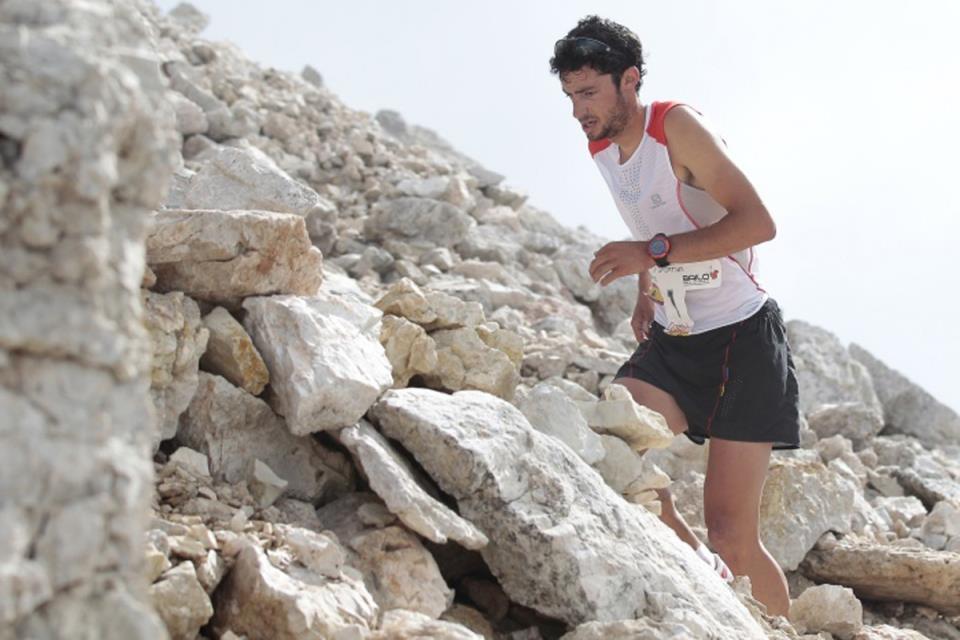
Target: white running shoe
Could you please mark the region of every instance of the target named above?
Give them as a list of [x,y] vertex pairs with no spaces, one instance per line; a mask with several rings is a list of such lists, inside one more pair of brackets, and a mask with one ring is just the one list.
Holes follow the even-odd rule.
[[733,573],[718,554],[711,552],[705,545],[701,543],[696,550],[697,555],[715,571],[725,582],[729,583],[733,581],[734,577]]

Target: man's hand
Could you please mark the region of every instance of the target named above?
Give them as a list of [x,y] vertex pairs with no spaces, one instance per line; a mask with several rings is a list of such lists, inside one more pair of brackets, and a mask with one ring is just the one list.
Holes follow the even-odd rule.
[[594,282],[604,286],[623,276],[642,273],[648,270],[655,265],[646,248],[647,243],[642,241],[619,241],[607,243],[596,254],[589,267],[589,273]]
[[649,338],[649,333],[654,314],[654,308],[655,302],[644,293],[640,293],[631,319],[631,326],[638,342],[642,342]]

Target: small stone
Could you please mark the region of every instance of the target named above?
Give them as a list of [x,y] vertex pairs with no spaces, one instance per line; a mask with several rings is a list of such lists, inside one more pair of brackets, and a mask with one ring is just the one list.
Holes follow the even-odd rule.
[[863,612],[861,603],[856,597],[852,589],[836,585],[825,584],[807,588],[790,606],[789,618],[800,632],[816,632],[825,631],[832,634],[841,640],[849,640],[863,627]]
[[207,456],[188,447],[179,447],[169,458],[170,462],[179,464],[199,477],[204,478],[210,478],[209,463]]
[[264,508],[273,504],[284,492],[289,483],[278,476],[264,463],[258,459],[254,459],[247,479],[250,491],[256,500],[258,507]]
[[194,640],[201,627],[206,624],[213,614],[213,608],[209,598],[198,580],[193,564],[189,562],[183,562],[165,573],[161,579],[150,587],[150,597],[157,612],[166,625],[172,640]]
[[204,370],[221,375],[236,386],[242,388],[255,396],[260,394],[269,381],[269,372],[259,352],[240,323],[224,307],[217,307],[201,319],[204,327],[209,331],[207,348],[200,361],[200,365]]

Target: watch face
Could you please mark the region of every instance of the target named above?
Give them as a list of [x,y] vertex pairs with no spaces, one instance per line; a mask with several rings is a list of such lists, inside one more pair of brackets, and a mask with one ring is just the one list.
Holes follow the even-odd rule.
[[651,256],[655,258],[664,257],[668,252],[668,246],[666,242],[663,238],[655,238],[648,244],[648,250]]

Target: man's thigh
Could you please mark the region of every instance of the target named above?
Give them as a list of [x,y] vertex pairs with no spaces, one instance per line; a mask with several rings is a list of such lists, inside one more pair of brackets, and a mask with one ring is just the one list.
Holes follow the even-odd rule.
[[665,391],[647,382],[633,378],[619,378],[613,381],[622,385],[628,389],[637,403],[647,407],[663,415],[667,422],[668,426],[674,434],[683,433],[687,428],[687,418],[673,397]]

